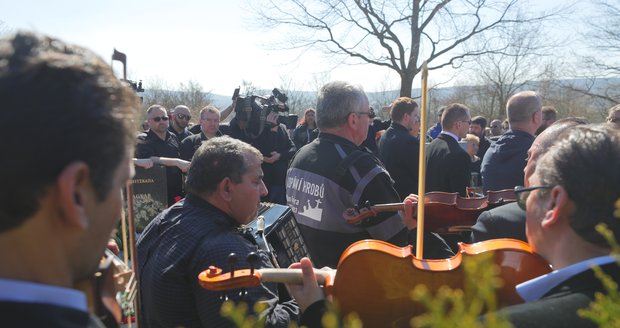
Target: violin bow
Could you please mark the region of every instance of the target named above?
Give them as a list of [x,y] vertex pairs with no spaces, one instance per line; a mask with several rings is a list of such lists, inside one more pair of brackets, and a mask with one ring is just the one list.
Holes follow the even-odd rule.
[[426,131],[426,118],[428,98],[428,90],[427,86],[428,74],[428,68],[427,63],[425,60],[422,66],[421,89],[420,126],[419,143],[420,141],[419,152],[418,192],[417,215],[417,222],[416,255],[417,259],[423,259],[424,225],[425,192],[425,153]]

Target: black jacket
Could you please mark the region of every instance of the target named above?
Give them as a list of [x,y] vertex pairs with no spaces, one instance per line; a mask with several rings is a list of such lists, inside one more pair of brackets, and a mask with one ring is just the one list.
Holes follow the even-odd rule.
[[431,142],[426,151],[426,191],[458,192],[461,196],[466,197],[466,189],[469,185],[471,174],[471,161],[469,155],[465,152],[454,138],[446,134],[442,133]]

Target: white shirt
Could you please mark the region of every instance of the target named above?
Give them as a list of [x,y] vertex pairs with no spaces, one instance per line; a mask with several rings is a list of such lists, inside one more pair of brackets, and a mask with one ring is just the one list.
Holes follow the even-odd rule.
[[589,259],[576,263],[561,269],[553,271],[549,273],[527,281],[516,286],[517,293],[527,302],[535,301],[541,298],[552,289],[568,279],[585,271],[594,266],[600,266],[614,262],[617,259],[613,256],[609,255]]
[[0,301],[50,304],[58,306],[70,308],[88,313],[86,297],[84,293],[77,290],[62,287],[10,279],[0,279]]
[[450,136],[456,140],[458,142],[460,139],[457,135],[448,131],[444,131],[446,130],[442,131],[441,130],[441,134],[444,134]]

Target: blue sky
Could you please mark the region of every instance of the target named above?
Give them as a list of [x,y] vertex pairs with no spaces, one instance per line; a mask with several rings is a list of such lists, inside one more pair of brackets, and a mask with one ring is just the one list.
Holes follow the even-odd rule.
[[[261,46],[263,40],[275,37],[273,33],[253,31],[246,22],[253,18],[247,10],[247,0],[229,0],[127,1],[59,0],[51,1],[19,0],[6,2],[1,6],[0,19],[11,30],[28,29],[52,35],[72,43],[83,45],[93,50],[108,61],[115,47],[128,55],[128,79],[148,81],[158,79],[174,86],[183,81],[193,80],[200,83],[204,90],[226,95],[244,80],[250,81],[256,86],[267,89],[282,85],[282,80],[293,79],[295,89],[316,90],[314,79],[327,80],[342,79],[361,83],[368,92],[383,88],[399,89],[398,77],[389,70],[370,66],[343,66],[334,70],[320,54],[309,52],[300,57],[297,51],[268,50]],[[120,65],[116,62],[115,69],[120,72]]]

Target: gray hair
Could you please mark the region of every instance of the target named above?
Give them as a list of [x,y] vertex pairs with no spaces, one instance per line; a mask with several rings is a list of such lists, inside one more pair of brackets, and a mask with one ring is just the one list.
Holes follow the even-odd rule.
[[361,86],[348,83],[344,81],[334,81],[323,86],[319,92],[317,101],[316,116],[317,125],[319,129],[323,129],[336,128],[346,123],[349,114],[355,112],[359,112],[362,107],[368,103],[368,99]]

